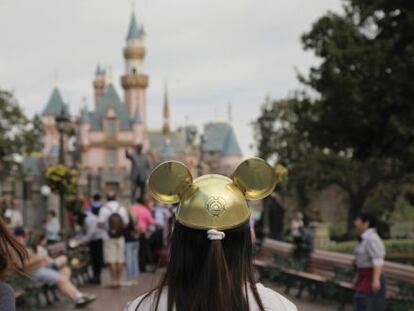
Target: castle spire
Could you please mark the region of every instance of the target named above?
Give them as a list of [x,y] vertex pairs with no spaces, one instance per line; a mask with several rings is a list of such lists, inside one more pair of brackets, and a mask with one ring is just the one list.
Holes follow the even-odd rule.
[[95,99],[95,107],[97,106],[103,94],[105,86],[105,70],[98,62],[95,72],[95,78],[93,82],[94,93]]
[[133,12],[131,18],[128,30],[127,39],[127,41],[133,39],[140,39],[144,36],[144,32],[145,33],[142,25],[140,26],[138,26],[136,19],[135,12]]
[[162,132],[165,138],[168,139],[169,139],[171,135],[170,120],[170,111],[169,107],[168,94],[167,85],[165,85],[164,95],[163,112],[163,121],[164,119],[163,125]]

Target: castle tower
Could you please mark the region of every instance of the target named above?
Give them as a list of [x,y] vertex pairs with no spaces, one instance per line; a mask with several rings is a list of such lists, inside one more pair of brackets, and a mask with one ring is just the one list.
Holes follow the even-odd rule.
[[94,91],[95,99],[95,107],[97,106],[99,101],[103,94],[105,86],[105,69],[103,68],[98,64],[95,73],[95,78],[93,82]]
[[142,25],[138,25],[136,21],[135,15],[133,12],[131,19],[125,47],[123,52],[125,61],[125,73],[121,78],[121,84],[125,92],[125,102],[130,118],[134,117],[137,109],[144,125],[146,127],[146,89],[148,85],[148,77],[144,72],[143,63],[145,56],[145,51],[144,40],[145,32]]

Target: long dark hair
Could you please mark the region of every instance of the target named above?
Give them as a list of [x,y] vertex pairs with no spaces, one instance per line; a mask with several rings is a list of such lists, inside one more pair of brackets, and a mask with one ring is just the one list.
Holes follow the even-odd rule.
[[252,244],[250,227],[248,223],[234,229],[224,231],[226,235],[224,239],[212,241],[208,240],[206,230],[191,229],[175,222],[171,242],[171,257],[167,269],[158,286],[147,294],[136,307],[138,311],[142,302],[147,299],[153,299],[152,306],[153,311],[157,311],[163,289],[168,290],[168,311],[172,311],[174,307],[178,311],[249,311],[248,290],[249,287],[261,311],[265,311],[254,281],[252,263]]
[[16,240],[0,216],[0,277],[8,270],[12,270],[17,271],[24,274],[23,270],[25,261],[28,257],[28,254],[26,248]]

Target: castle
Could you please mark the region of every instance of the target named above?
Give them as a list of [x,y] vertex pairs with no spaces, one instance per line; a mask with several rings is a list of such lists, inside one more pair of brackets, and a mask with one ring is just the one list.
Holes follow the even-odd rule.
[[[211,122],[205,125],[203,135],[197,135],[197,128],[191,125],[172,130],[170,126],[170,110],[167,91],[165,89],[163,108],[163,125],[161,129],[155,130],[148,128],[146,90],[149,85],[149,77],[144,70],[144,62],[146,53],[145,42],[145,33],[143,25],[137,23],[135,15],[133,12],[130,22],[123,54],[125,62],[125,72],[120,78],[123,91],[123,99],[119,96],[111,80],[106,77],[105,70],[98,65],[93,82],[94,100],[94,108],[90,110],[87,106],[83,107],[79,115],[72,118],[72,126],[76,139],[76,148],[79,156],[78,161],[82,177],[85,195],[111,187],[122,189],[128,188],[127,178],[130,164],[125,155],[125,150],[138,144],[142,144],[153,165],[163,161],[172,159],[184,162],[190,169],[194,175],[211,172],[229,174],[243,157],[232,126],[227,122]],[[56,125],[56,118],[66,107],[59,89],[55,87],[42,113],[42,121],[44,129],[44,154],[52,158],[57,156],[59,148],[59,135]],[[67,139],[64,147],[69,148]]]

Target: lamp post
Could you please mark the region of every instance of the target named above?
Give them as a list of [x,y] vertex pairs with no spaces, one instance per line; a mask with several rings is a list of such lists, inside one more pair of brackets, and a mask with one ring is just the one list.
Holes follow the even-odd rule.
[[[59,114],[55,118],[57,128],[59,135],[59,153],[58,157],[59,161],[58,164],[65,165],[64,142],[64,137],[67,132],[67,130],[70,120],[69,115],[67,111],[66,106],[63,106]],[[64,215],[65,215],[65,208],[64,206],[65,194],[63,190],[59,190],[59,204],[60,204],[59,208],[60,222],[61,227],[64,232],[66,228],[65,223],[66,223]]]
[[51,188],[47,185],[43,185],[42,187],[41,185],[40,191],[42,198],[42,210],[40,214],[39,220],[42,220],[46,218],[48,207],[48,199],[51,193]]

